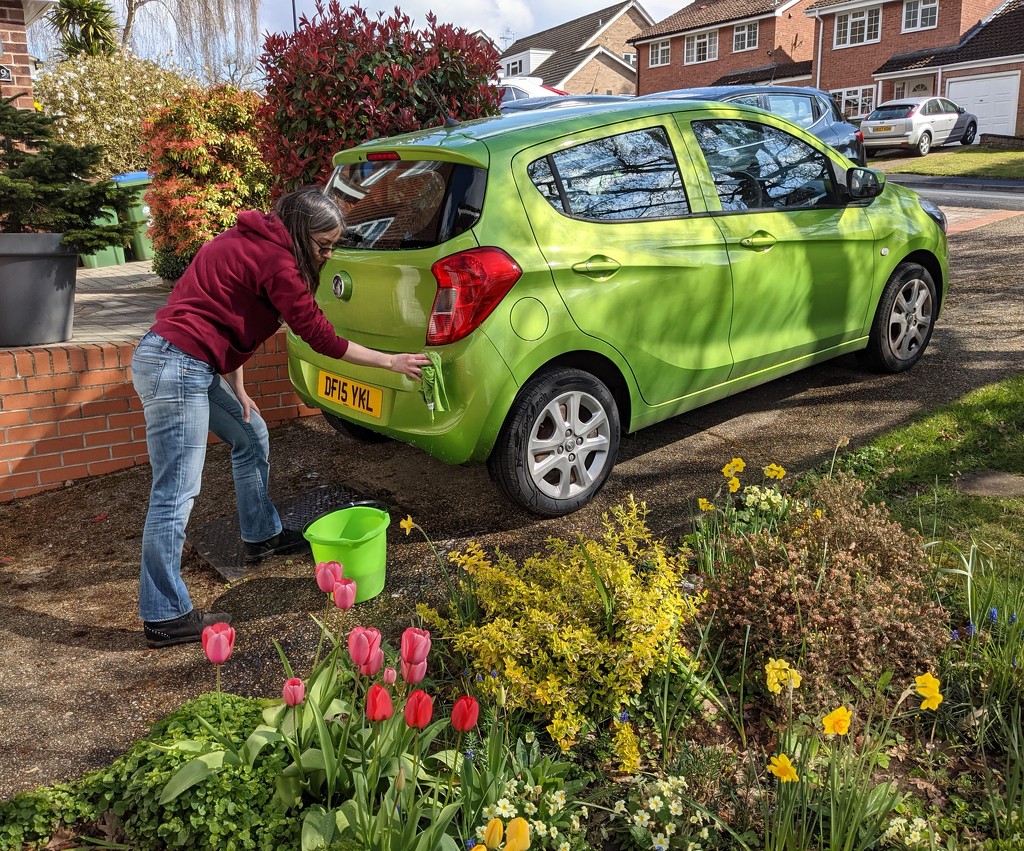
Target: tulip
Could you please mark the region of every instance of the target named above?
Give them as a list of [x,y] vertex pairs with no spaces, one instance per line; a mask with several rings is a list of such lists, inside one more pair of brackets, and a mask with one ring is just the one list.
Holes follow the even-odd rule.
[[415,685],[422,681],[425,675],[427,665],[426,661],[416,664],[411,664],[403,660],[400,662],[401,676],[407,683]]
[[451,724],[458,732],[469,732],[477,723],[479,715],[479,705],[474,697],[467,695],[463,695],[456,700],[451,713]]
[[430,631],[409,627],[404,632],[401,639],[401,648],[400,653],[401,659],[411,665],[424,662],[431,648]]
[[303,680],[296,677],[292,677],[285,682],[282,692],[285,703],[290,707],[295,707],[303,702],[305,694],[305,686]]
[[333,592],[333,598],[336,606],[340,609],[345,610],[349,609],[354,605],[356,593],[356,584],[354,580],[347,578],[341,578],[334,587]]
[[432,716],[433,702],[431,697],[421,689],[416,689],[409,696],[406,703],[404,714],[406,724],[411,728],[422,730],[429,724]]
[[366,701],[366,717],[372,722],[384,721],[393,715],[393,708],[390,693],[382,685],[374,683],[368,691]]
[[487,849],[495,849],[499,848],[503,837],[504,827],[501,819],[495,817],[490,820],[485,830],[484,839],[484,844]]
[[317,583],[320,590],[327,594],[331,594],[334,590],[335,585],[343,577],[343,566],[337,561],[329,561],[316,564],[315,572]]
[[505,851],[526,851],[530,848],[529,825],[525,819],[519,817],[511,820],[508,825],[507,829]]
[[361,675],[371,677],[375,676],[380,670],[383,664],[384,658],[383,651],[378,648],[371,655],[370,659],[364,664],[359,666],[358,670]]
[[348,638],[348,648],[352,661],[357,667],[366,665],[379,650],[381,638],[379,631],[371,627],[356,627],[351,632]]
[[202,633],[202,643],[204,651],[210,661],[216,665],[224,664],[232,654],[235,638],[235,630],[228,624],[221,621],[205,628]]
[[384,669],[383,678],[384,683],[389,686],[394,685],[397,680],[397,672],[394,667],[388,667]]

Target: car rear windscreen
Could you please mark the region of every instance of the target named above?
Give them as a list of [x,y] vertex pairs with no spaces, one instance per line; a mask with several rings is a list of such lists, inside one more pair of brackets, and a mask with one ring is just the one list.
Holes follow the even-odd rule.
[[436,246],[473,227],[481,215],[486,179],[486,170],[462,164],[427,160],[384,160],[343,164],[336,168],[327,186],[327,193],[339,206],[345,215],[346,231],[341,241],[342,246],[375,250],[415,249]]
[[895,104],[895,105],[879,107],[870,113],[866,120],[872,121],[879,120],[887,120],[902,119],[908,117],[915,105],[913,104]]

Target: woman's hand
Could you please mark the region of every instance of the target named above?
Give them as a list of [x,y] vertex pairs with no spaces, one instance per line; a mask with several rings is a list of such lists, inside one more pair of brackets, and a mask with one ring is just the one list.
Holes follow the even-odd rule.
[[425,354],[419,353],[387,354],[350,341],[346,352],[342,359],[351,363],[385,369],[399,373],[416,380],[421,380],[421,368],[429,364],[430,360]]
[[426,355],[421,353],[417,354],[406,353],[402,354],[397,354],[392,356],[392,362],[389,368],[391,370],[417,380],[421,380],[421,369],[430,363],[429,359]]
[[244,422],[248,423],[250,420],[251,412],[260,413],[256,404],[252,398],[245,392],[244,383],[243,367],[239,367],[236,371],[222,375],[238,400],[242,408]]

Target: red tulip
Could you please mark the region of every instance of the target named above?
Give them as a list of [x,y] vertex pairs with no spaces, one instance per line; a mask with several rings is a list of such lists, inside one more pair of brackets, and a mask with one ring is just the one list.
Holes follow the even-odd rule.
[[219,622],[205,628],[202,633],[202,643],[204,651],[210,661],[216,665],[223,664],[231,656],[235,640],[235,630],[228,624],[224,622]]
[[417,689],[408,696],[404,712],[405,722],[411,728],[422,730],[430,723],[433,706],[432,698],[424,690]]
[[321,591],[328,594],[332,593],[336,584],[343,577],[343,566],[336,561],[318,563],[315,569],[316,581]]
[[356,584],[354,580],[347,578],[341,578],[334,587],[333,592],[333,598],[336,605],[339,609],[347,610],[351,608],[355,602],[356,590]]
[[479,705],[476,699],[468,695],[463,695],[455,701],[451,715],[451,724],[457,731],[466,732],[472,729],[477,723],[479,715]]
[[350,633],[348,640],[348,647],[351,659],[356,666],[366,665],[379,652],[381,637],[379,631],[371,627],[356,627]]
[[409,684],[416,684],[422,681],[425,675],[427,664],[425,660],[421,663],[411,664],[402,659],[400,665],[402,678]]
[[382,650],[378,649],[371,655],[371,658],[364,664],[359,666],[358,670],[361,675],[372,677],[376,675],[383,665],[384,655]]
[[400,653],[401,659],[411,665],[425,662],[431,647],[431,643],[429,631],[409,626],[402,635]]
[[384,686],[374,683],[368,691],[366,701],[366,717],[373,722],[382,721],[391,717],[393,713],[393,708],[390,694]]
[[292,677],[285,682],[282,692],[285,703],[291,707],[295,707],[303,702],[305,694],[305,686],[303,680],[296,677]]
[[386,686],[394,685],[397,679],[397,672],[394,667],[386,667],[383,674],[383,680]]

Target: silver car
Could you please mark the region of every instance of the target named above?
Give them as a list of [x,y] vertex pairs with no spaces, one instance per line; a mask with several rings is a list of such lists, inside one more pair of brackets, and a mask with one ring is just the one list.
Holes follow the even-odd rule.
[[959,142],[964,145],[971,145],[976,139],[978,126],[977,117],[944,97],[930,96],[892,100],[878,106],[861,123],[865,149],[869,152],[890,148],[911,149],[917,156],[925,156],[935,146]]

